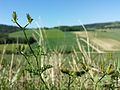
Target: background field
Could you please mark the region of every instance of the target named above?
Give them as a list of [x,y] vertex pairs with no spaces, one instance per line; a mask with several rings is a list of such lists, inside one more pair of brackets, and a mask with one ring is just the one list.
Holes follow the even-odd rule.
[[[42,30],[42,34],[45,42],[45,46],[47,47],[48,51],[53,50],[62,50],[67,52],[71,52],[74,47],[77,51],[76,35],[80,37],[78,38],[87,38],[86,32],[84,31],[64,32],[58,29],[50,29],[48,30]],[[98,48],[104,51],[120,51],[120,37],[119,39],[120,33],[120,29],[96,29],[93,31],[88,31],[87,33],[89,37],[91,43]],[[41,33],[39,30],[27,30],[26,33],[28,37],[32,37],[36,39],[36,41],[40,41],[41,35],[40,37]],[[7,35],[11,38],[25,38],[23,33],[22,31],[18,31],[16,32],[10,33]],[[12,46],[12,44],[9,44],[6,49],[7,50],[9,51],[13,49],[13,51],[15,50],[17,45]],[[1,44],[0,47],[0,51],[2,51],[3,50],[4,44]],[[34,42],[33,46],[37,45]]]
[[[113,69],[115,69],[115,72],[119,72],[120,64],[120,39],[119,37],[120,33],[120,29],[113,29],[115,28],[109,29],[87,28],[88,31],[86,32],[80,29],[80,31],[79,32],[79,27],[75,28],[75,27],[71,27],[67,29],[66,29],[62,27],[63,30],[57,29],[59,28],[53,29],[55,28],[45,30],[41,30],[41,31],[37,29],[33,30],[26,30],[27,37],[33,37],[36,41],[32,43],[31,44],[32,48],[34,52],[37,56],[38,62],[42,68],[45,68],[44,65],[52,65],[53,67],[42,74],[43,78],[50,89],[51,88],[60,88],[61,90],[65,90],[69,88],[69,83],[70,77],[73,81],[70,85],[71,90],[73,89],[78,90],[80,89],[87,90],[89,89],[92,90],[95,88],[94,83],[97,83],[104,74],[106,74],[106,69],[109,65],[113,65]],[[0,83],[3,87],[7,88],[11,88],[9,83],[12,83],[13,88],[21,89],[25,88],[29,89],[34,88],[46,88],[42,83],[38,81],[39,75],[36,75],[36,71],[32,71],[27,71],[28,68],[33,69],[33,68],[29,66],[32,65],[35,69],[36,70],[37,66],[36,60],[34,56],[28,47],[27,43],[10,43],[6,44],[0,44],[0,53],[1,51],[0,58],[0,66],[1,74]],[[0,39],[8,38],[12,39],[17,38],[24,38],[19,40],[25,40],[25,38],[23,32],[19,30],[19,31],[10,32],[5,34],[5,38],[1,33],[1,37]],[[109,84],[114,85],[114,83],[111,84],[111,80],[109,75],[105,75],[107,76],[101,80],[100,84],[98,84],[96,88],[103,88],[107,90],[106,88],[112,88],[110,87],[104,87],[104,84],[108,83]],[[25,54],[22,50],[22,53],[25,55],[21,55],[18,51],[19,46],[25,46]],[[79,73],[84,72],[81,70],[86,70],[88,67],[90,72],[86,71],[82,77]],[[72,77],[65,73],[70,72],[70,74],[75,74],[79,76]],[[86,64],[85,69],[83,68],[81,63],[82,63]],[[89,40],[89,47],[87,44],[86,40]],[[67,70],[67,72],[62,72],[63,69]],[[117,80],[117,82],[116,81],[118,87],[119,85]],[[56,86],[58,85],[62,85],[60,87]],[[71,28],[72,28],[72,31],[69,31]],[[42,39],[44,41],[41,43]],[[68,30],[68,31],[64,31],[64,30]],[[41,50],[39,54],[38,52]],[[43,51],[42,50],[45,50],[45,52]],[[100,52],[96,51],[99,50]],[[115,88],[114,86],[111,87]],[[92,48],[94,47],[95,49]],[[33,77],[30,76],[32,75]],[[92,78],[92,83],[91,81]]]
[[[63,32],[57,29],[54,29],[50,30],[42,30],[42,34],[45,42],[45,45],[49,51],[50,49],[54,50],[52,49],[56,50],[55,49],[61,50],[61,48],[64,52],[64,50],[69,52],[72,48],[73,47],[75,47],[76,43],[76,37],[73,33],[69,32]],[[38,42],[40,39],[38,38],[42,37],[39,35],[41,35],[39,30],[33,31],[35,30],[27,30],[26,33],[28,37],[31,37],[32,36],[36,38]],[[17,38],[20,37],[24,37],[24,35],[22,31],[18,31],[18,32],[11,33],[10,32],[9,37],[13,37]],[[33,46],[35,44],[34,42]]]
[[[120,51],[120,37],[119,39],[120,33],[120,29],[97,29],[99,30],[87,32],[90,40],[91,42],[92,43],[97,47],[103,50],[108,51]],[[81,32],[72,32],[79,36],[83,37],[87,37],[86,34],[87,33],[83,31]]]

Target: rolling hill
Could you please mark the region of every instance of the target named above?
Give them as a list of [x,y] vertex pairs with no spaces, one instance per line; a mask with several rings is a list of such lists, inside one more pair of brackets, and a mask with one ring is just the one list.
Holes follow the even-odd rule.
[[[89,24],[85,25],[85,26],[88,31],[88,35],[91,43],[95,46],[103,50],[108,51],[120,51],[120,37],[119,39],[120,33],[120,22],[109,22],[105,23],[101,23]],[[48,48],[55,48],[66,47],[69,51],[72,46],[76,46],[76,42],[75,35],[77,35],[83,38],[86,38],[86,33],[81,25],[77,26],[59,26],[51,28],[46,28],[48,29],[43,31],[46,33],[44,39],[46,40],[46,44]],[[0,25],[0,41],[6,38],[8,39],[6,40],[18,40],[13,38],[20,38],[20,40],[22,40],[24,39],[24,35],[23,35],[22,31],[20,31],[18,27],[14,26],[2,25]],[[36,28],[33,30],[27,30],[26,32],[28,37],[37,37],[38,39],[38,34],[37,36],[36,31],[38,32],[40,31]],[[19,44],[23,44],[25,43],[21,43]],[[11,42],[10,44],[12,44]]]
[[[110,22],[100,23],[86,24],[84,26],[89,30],[104,29],[109,29],[107,28],[111,29],[116,28],[120,28],[120,22],[118,21],[114,22]],[[59,29],[63,31],[81,31],[79,30],[83,31],[83,29],[81,25],[76,25],[72,26],[58,26],[50,28],[46,27],[44,28],[48,30],[51,29],[55,28],[53,29]],[[15,32],[21,30],[16,26],[1,24],[0,24],[0,34],[3,33],[8,33]],[[36,29],[38,28],[33,28],[35,29]],[[31,29],[32,29],[32,28],[28,28]]]
[[3,33],[8,33],[15,32],[20,30],[18,27],[9,25],[0,24],[0,34]]

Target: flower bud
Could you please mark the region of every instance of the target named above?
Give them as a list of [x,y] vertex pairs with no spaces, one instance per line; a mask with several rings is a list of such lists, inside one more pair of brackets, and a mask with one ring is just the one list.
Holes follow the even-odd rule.
[[12,20],[13,22],[17,22],[17,15],[15,11],[13,11],[12,17],[13,19]]
[[30,24],[33,20],[29,14],[25,15],[27,16],[27,19]]
[[109,75],[113,73],[114,73],[114,68],[112,64],[109,64],[109,65],[106,70],[106,73]]

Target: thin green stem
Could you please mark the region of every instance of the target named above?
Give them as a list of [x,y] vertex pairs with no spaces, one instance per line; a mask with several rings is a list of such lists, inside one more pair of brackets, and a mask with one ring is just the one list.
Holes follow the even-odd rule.
[[32,69],[32,66],[25,54],[24,54],[20,52],[20,54],[24,56],[27,62]]
[[40,74],[40,78],[47,89],[49,90],[49,88],[44,80]]
[[70,90],[71,80],[71,76],[69,76],[68,85],[68,90]]
[[29,24],[29,23],[25,25],[24,28],[26,28]]
[[39,64],[38,59],[33,50],[28,40],[25,30],[25,28],[23,28],[23,32],[27,41],[29,47],[32,53],[36,60],[37,64],[38,68],[39,66]]
[[33,50],[29,42],[28,38],[26,34],[25,29],[29,24],[30,23],[26,24],[23,28],[18,22],[15,22],[23,32],[26,39],[29,47],[32,53],[36,60],[37,65],[39,68],[39,64],[38,59]]

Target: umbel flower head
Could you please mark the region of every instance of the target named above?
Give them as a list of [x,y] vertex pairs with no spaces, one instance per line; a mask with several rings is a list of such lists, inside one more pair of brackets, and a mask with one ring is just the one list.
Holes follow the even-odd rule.
[[29,14],[26,14],[28,22],[31,23],[33,20]]
[[[12,16],[12,20],[15,24],[16,23],[18,19],[17,20],[17,15],[15,11],[13,11]],[[29,14],[26,14],[26,15],[29,25],[33,20]]]
[[17,15],[15,11],[13,11],[12,16],[12,20],[14,23],[17,22]]

